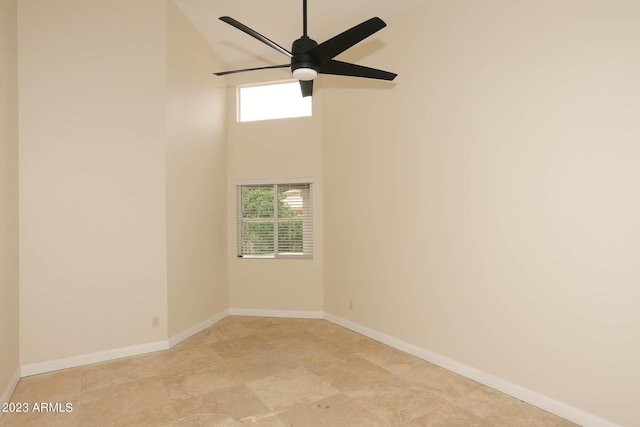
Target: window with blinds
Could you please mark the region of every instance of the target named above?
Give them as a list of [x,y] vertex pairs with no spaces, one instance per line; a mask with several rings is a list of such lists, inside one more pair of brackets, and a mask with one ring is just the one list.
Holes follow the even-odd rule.
[[285,183],[238,185],[237,189],[238,197],[238,257],[247,258],[294,258],[313,259],[313,210],[312,183]]

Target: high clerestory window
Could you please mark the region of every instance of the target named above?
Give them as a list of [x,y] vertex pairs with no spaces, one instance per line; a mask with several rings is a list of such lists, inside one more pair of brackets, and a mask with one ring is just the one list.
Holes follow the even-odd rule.
[[313,203],[312,182],[307,181],[239,184],[237,188],[238,230],[238,258],[290,258],[313,259]]
[[238,103],[238,121],[242,122],[312,116],[312,102],[311,97],[302,97],[301,91],[299,83],[295,82],[275,83],[238,87],[237,95]]

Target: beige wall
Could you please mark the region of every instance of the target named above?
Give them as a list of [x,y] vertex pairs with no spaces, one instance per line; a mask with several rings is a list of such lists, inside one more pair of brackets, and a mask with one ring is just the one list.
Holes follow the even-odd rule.
[[18,138],[17,113],[18,104],[17,83],[17,9],[15,0],[0,0],[0,399],[10,385],[19,365],[19,351],[18,296],[19,292],[18,263]]
[[[86,2],[79,0],[32,0],[18,4],[19,27],[20,107],[20,288],[21,364],[27,364],[156,341],[167,338],[166,183],[166,4],[155,0]],[[151,316],[161,317],[161,328],[151,328]]]
[[[323,219],[322,138],[322,104],[321,95],[314,96],[313,117],[241,123],[236,122],[235,100],[236,92],[234,85],[229,90],[228,137],[228,244],[230,308],[241,309],[319,311],[323,310]],[[273,179],[280,178],[314,178],[314,260],[260,259],[237,259],[237,211],[236,184],[238,180]],[[270,80],[265,71],[247,78]],[[287,74],[273,73],[274,79],[281,79]],[[235,79],[230,84],[239,82]]]
[[385,48],[359,61],[364,64],[379,65],[399,73],[396,88],[367,90],[365,86],[324,90],[325,262],[325,311],[432,351],[622,425],[640,425],[636,391],[640,378],[640,312],[637,308],[640,297],[640,191],[640,143],[640,55],[640,3],[633,1],[553,1],[531,2],[505,0],[465,1],[429,1],[387,21],[390,26],[379,34]]
[[228,303],[226,221],[226,135],[225,131],[226,99],[225,81],[210,74],[223,67],[210,48],[172,0],[168,0],[167,69],[167,249],[169,336],[173,336],[227,309]]

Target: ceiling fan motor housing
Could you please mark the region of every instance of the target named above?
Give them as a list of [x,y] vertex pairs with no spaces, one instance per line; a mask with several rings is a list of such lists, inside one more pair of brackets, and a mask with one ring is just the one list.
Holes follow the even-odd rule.
[[[315,58],[307,52],[317,46],[317,42],[307,36],[304,36],[293,42],[292,51],[293,56],[291,62],[291,71],[295,74],[293,76],[304,75],[304,70],[306,70],[314,76],[319,72],[320,66]],[[301,80],[313,80],[313,78],[303,78],[297,77]],[[314,74],[311,70],[315,71],[315,75]],[[300,69],[300,72],[295,71]]]

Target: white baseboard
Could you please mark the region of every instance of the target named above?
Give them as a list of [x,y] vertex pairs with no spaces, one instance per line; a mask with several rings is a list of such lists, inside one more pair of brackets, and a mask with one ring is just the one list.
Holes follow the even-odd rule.
[[165,350],[169,349],[169,345],[168,340],[154,342],[114,349],[53,360],[45,362],[23,365],[21,369],[21,376],[23,377],[76,367],[133,356]]
[[34,375],[96,363],[145,354],[169,349],[184,340],[219,321],[229,315],[228,309],[166,340],[127,347],[108,350],[94,353],[86,354],[44,362],[31,364],[22,366],[20,372],[22,377]]
[[342,318],[325,312],[325,319],[365,336],[427,361],[509,395],[568,420],[586,427],[621,427],[619,425],[539,393],[481,371],[477,369],[433,352]]
[[240,308],[232,308],[228,310],[230,315],[246,316],[267,317],[293,318],[314,319],[324,319],[324,311],[307,311],[285,310],[256,309]]
[[353,331],[464,376],[585,427],[622,427],[617,424],[521,386],[494,376],[467,365],[388,335],[379,332],[343,318],[321,311],[265,310],[255,309],[232,308],[224,311],[166,340],[61,359],[21,366],[2,395],[2,401],[8,402],[21,376],[23,377],[132,356],[159,351],[166,350],[212,325],[229,315],[290,318],[325,319]]
[[229,310],[224,310],[216,315],[169,338],[169,347],[172,347],[209,327],[218,322],[229,315]]
[[[21,371],[19,366],[15,372],[13,376],[0,397],[0,403],[9,402],[21,377]],[[0,411],[0,419],[2,416],[4,412]]]

